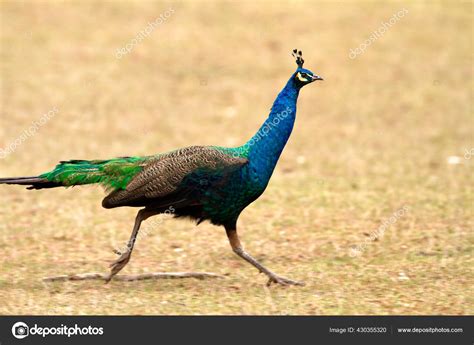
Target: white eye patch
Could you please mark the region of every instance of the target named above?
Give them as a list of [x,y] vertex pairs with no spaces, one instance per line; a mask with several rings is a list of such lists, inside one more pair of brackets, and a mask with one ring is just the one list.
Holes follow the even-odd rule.
[[298,80],[303,82],[307,82],[308,80],[302,76],[300,72],[298,72],[296,77],[297,77]]

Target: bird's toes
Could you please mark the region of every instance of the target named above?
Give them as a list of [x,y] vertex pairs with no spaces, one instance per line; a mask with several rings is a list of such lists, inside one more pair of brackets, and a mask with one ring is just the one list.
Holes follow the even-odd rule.
[[294,281],[283,277],[275,276],[273,277],[269,277],[269,279],[267,283],[267,286],[271,286],[272,283],[275,283],[284,286],[294,285],[299,286],[304,286],[305,284],[304,282]]
[[126,255],[122,254],[118,259],[112,262],[109,266],[110,267],[115,267],[119,266],[122,267],[126,265],[130,259],[130,255]]
[[115,274],[110,273],[107,277],[106,279],[105,277],[105,284],[108,284],[112,279],[114,275]]
[[111,269],[109,276],[106,278],[105,282],[108,283],[118,272],[122,270],[124,266],[128,263],[128,259],[120,259],[118,260],[117,260],[110,265]]

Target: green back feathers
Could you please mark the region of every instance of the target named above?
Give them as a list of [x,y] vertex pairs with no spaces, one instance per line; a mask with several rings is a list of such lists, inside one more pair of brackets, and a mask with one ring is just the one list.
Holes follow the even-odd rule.
[[53,182],[61,183],[65,186],[69,186],[99,183],[108,189],[124,189],[133,177],[142,170],[144,162],[151,157],[124,157],[107,160],[91,160],[93,161],[80,160],[62,161],[51,171],[39,176]]
[[219,146],[210,146],[213,148],[232,157],[237,158],[248,158],[249,149],[249,145],[243,145],[238,147],[232,148],[223,147]]

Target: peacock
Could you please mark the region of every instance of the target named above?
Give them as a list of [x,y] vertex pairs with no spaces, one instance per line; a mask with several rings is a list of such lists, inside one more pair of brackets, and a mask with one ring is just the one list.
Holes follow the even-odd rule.
[[296,61],[297,68],[277,97],[273,104],[269,115],[255,135],[242,146],[231,148],[216,146],[192,146],[165,153],[140,157],[123,157],[104,160],[77,160],[61,161],[53,170],[34,177],[0,178],[0,184],[26,185],[28,189],[42,189],[93,184],[99,184],[105,187],[109,194],[102,200],[102,206],[107,209],[126,206],[139,208],[127,247],[112,264],[106,280],[110,281],[129,262],[140,227],[142,222],[150,217],[167,212],[176,217],[187,217],[200,223],[209,220],[212,224],[224,227],[232,250],[240,257],[254,266],[268,277],[268,285],[275,283],[283,285],[303,285],[303,283],[279,276],[264,266],[244,250],[237,233],[237,221],[241,212],[264,192],[294,126],[298,96],[302,87],[322,78],[302,66],[304,62],[301,50],[294,49],[292,54]]

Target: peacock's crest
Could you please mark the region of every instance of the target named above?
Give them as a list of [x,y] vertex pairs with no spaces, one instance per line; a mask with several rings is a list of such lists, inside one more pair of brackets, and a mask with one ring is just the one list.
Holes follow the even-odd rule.
[[292,55],[295,59],[298,66],[298,67],[302,68],[304,63],[304,59],[302,57],[302,51],[300,50],[294,49],[292,53]]

